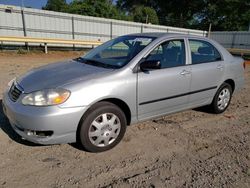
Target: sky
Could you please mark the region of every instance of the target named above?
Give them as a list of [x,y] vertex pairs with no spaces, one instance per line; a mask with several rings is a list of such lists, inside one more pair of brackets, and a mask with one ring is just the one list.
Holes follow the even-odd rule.
[[[22,1],[23,1],[23,3],[25,7],[29,7],[41,9],[42,7],[46,5],[47,1],[47,0],[4,0],[0,0],[0,4],[10,5],[21,6],[22,6]],[[73,0],[67,0],[68,3],[72,1]]]

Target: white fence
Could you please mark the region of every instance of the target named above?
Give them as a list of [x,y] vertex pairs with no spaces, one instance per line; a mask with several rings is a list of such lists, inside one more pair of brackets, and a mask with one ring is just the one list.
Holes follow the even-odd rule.
[[21,9],[21,7],[12,6],[0,5],[0,36],[26,36],[30,37],[51,38],[71,39],[82,40],[99,40],[103,42],[115,37],[131,33],[152,32],[169,32],[190,34],[202,36],[207,36],[207,31],[186,29],[180,28],[147,24],[124,21],[109,19],[78,15],[49,11],[27,8]]
[[250,49],[250,32],[245,31],[235,32],[226,32],[222,31],[224,32],[212,32],[211,34],[211,38],[215,40],[224,46],[224,47],[229,48],[247,49]]

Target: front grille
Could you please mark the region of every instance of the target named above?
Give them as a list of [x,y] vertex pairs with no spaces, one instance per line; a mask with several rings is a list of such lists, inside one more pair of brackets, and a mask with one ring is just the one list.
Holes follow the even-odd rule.
[[22,93],[22,89],[18,85],[17,83],[13,83],[9,91],[9,95],[10,99],[14,102],[16,102]]

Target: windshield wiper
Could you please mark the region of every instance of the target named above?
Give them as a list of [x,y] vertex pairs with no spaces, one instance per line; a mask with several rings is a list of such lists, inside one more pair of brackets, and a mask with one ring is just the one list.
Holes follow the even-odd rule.
[[120,67],[118,66],[112,65],[103,63],[99,61],[92,59],[88,59],[80,57],[77,58],[73,60],[90,65],[101,67],[106,68],[112,69],[116,69]]

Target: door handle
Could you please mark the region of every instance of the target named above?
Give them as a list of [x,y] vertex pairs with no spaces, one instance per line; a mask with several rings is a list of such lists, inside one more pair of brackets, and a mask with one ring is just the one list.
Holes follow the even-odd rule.
[[221,69],[220,70],[224,68],[224,66],[223,65],[219,65],[218,64],[217,69]]
[[190,71],[184,70],[180,73],[182,75],[186,75],[192,73]]

